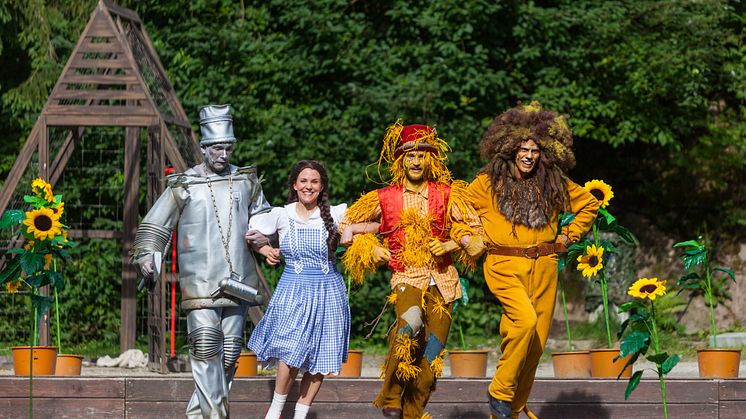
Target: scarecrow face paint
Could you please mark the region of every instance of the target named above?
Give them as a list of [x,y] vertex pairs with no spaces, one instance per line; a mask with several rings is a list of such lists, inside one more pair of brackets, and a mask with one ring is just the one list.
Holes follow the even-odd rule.
[[540,158],[541,152],[537,144],[532,140],[528,140],[521,143],[517,152],[515,160],[515,165],[517,170],[517,174],[519,177],[524,179],[530,176],[533,172]]
[[409,151],[404,156],[404,161],[403,163],[407,180],[414,185],[418,185],[423,183],[425,179],[426,165],[426,152],[422,151]]
[[203,146],[202,148],[205,166],[211,171],[216,174],[221,174],[229,168],[229,162],[234,149],[233,147],[233,143],[221,143],[208,146]]

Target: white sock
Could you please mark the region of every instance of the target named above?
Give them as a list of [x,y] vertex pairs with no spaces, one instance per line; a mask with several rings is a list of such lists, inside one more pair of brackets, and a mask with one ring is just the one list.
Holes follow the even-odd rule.
[[288,395],[282,395],[274,392],[272,402],[268,411],[264,419],[279,419],[285,404]]
[[294,419],[305,419],[310,409],[310,405],[305,405],[298,403],[297,403],[295,408],[295,412]]

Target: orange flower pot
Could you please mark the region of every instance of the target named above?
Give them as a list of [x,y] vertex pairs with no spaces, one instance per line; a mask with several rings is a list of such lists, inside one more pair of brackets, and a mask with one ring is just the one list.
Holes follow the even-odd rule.
[[699,376],[702,378],[738,378],[741,350],[739,349],[721,348],[715,349],[710,349],[698,350],[698,358]]
[[348,350],[348,356],[347,361],[342,364],[342,368],[338,376],[343,377],[360,377],[362,372],[362,368],[363,350]]
[[56,376],[77,376],[81,375],[82,364],[83,356],[74,354],[57,354],[55,373]]
[[[57,346],[33,346],[33,375],[54,375],[56,366]],[[30,367],[30,346],[14,346],[12,351],[15,375],[24,376],[28,376]]]
[[552,353],[552,360],[554,372],[554,376],[557,378],[586,378],[591,377],[591,361],[589,351],[573,351],[571,352],[560,352]]
[[487,350],[452,350],[448,352],[448,356],[451,367],[451,377],[477,377],[482,378],[486,376],[488,355],[489,351]]
[[236,364],[236,370],[234,376],[238,377],[257,376],[257,358],[255,353],[251,352],[244,352],[240,354]]
[[598,378],[629,378],[632,373],[632,365],[624,367],[629,359],[631,359],[632,355],[614,361],[615,358],[619,356],[619,349],[594,349],[590,350],[591,366],[591,376]]

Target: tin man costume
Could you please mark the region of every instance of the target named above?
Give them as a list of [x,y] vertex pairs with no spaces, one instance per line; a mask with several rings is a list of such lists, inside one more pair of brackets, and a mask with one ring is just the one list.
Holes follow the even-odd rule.
[[229,414],[229,393],[237,359],[241,350],[245,318],[250,302],[236,297],[224,286],[233,284],[232,288],[255,289],[258,283],[254,258],[244,238],[250,216],[270,210],[270,205],[265,199],[254,167],[239,168],[228,163],[236,140],[233,132],[230,105],[210,105],[200,109],[201,146],[205,161],[181,174],[170,175],[167,179],[167,188],[147,214],[138,228],[134,244],[133,259],[140,267],[144,279],[149,280],[160,265],[160,255],[166,248],[175,227],[177,232],[180,289],[182,297],[181,308],[187,311],[188,343],[191,366],[196,388],[185,413],[188,418],[227,418]]

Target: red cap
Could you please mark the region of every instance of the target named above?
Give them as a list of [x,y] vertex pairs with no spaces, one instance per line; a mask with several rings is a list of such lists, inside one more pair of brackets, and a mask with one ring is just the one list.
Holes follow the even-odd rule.
[[427,142],[428,139],[432,140],[435,136],[435,131],[427,125],[416,124],[403,127],[400,133],[401,141],[394,154],[395,158],[406,152],[416,150],[421,151],[425,151],[433,153],[437,153],[437,148]]

